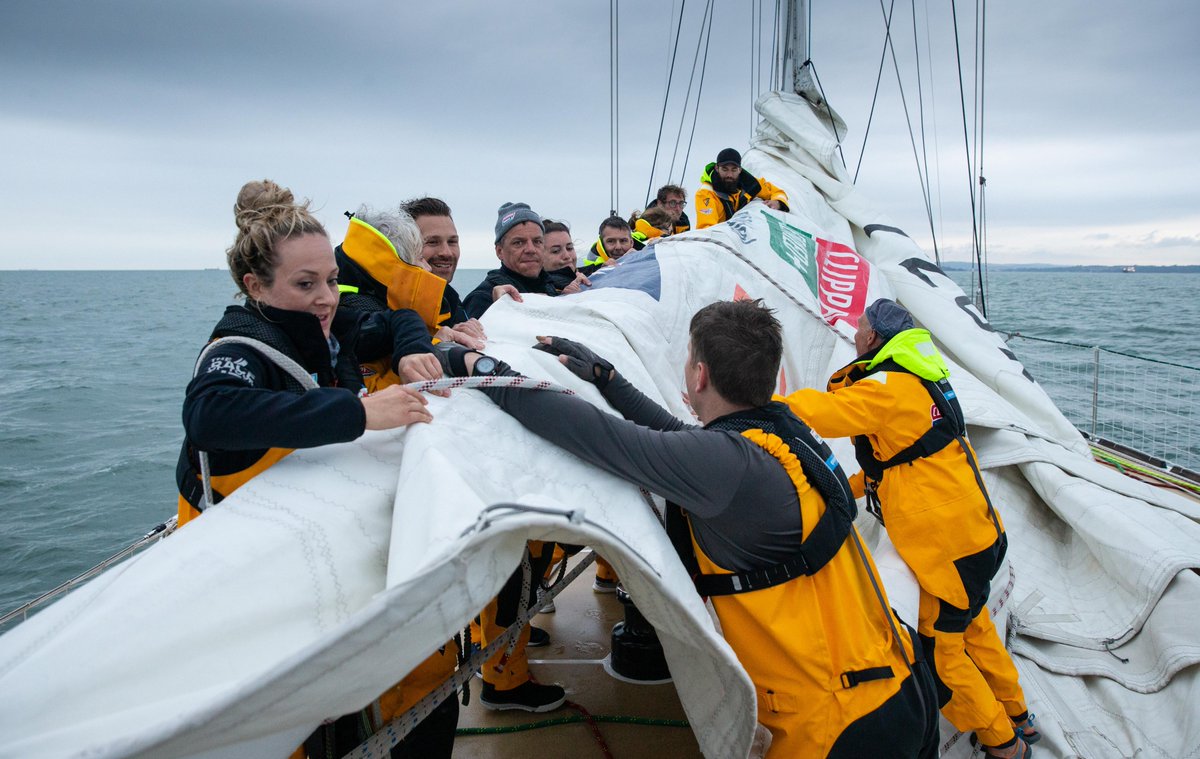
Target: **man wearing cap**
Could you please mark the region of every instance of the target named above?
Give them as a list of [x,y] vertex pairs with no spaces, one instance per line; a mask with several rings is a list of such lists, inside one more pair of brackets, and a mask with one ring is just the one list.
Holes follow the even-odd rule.
[[949,372],[928,331],[916,328],[910,313],[891,299],[878,299],[860,317],[854,343],[859,357],[832,375],[826,392],[804,388],[784,398],[792,411],[823,437],[853,437],[861,472],[850,479],[856,497],[868,496],[868,508],[877,511],[895,547],[915,574],[920,586],[918,633],[938,680],[939,708],[958,730],[975,733],[989,757],[1025,757],[1040,734],[1032,727],[1017,672],[991,620],[987,607],[991,581],[1006,554],[1007,537],[980,473],[975,452],[968,441],[961,407],[948,381]]
[[715,162],[707,164],[701,176],[701,184],[695,195],[696,217],[696,229],[702,229],[726,221],[753,199],[760,199],[776,210],[788,210],[788,198],[785,192],[762,177],[756,178],[741,167],[741,154],[733,148],[727,148],[720,151]]
[[[505,293],[534,293],[552,295],[559,294],[542,269],[542,250],[544,246],[544,226],[541,217],[525,203],[506,203],[499,207],[495,231],[495,251],[501,262],[499,268],[489,271],[484,279],[462,302],[467,315],[472,318],[480,318],[496,298]],[[515,299],[520,300],[520,295],[514,295]]]

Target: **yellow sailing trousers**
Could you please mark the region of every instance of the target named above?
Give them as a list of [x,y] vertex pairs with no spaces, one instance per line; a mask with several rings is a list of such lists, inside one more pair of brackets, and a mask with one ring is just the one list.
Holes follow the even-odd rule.
[[963,631],[946,631],[938,629],[944,603],[922,589],[920,594],[918,632],[935,675],[939,704],[942,714],[959,730],[976,732],[981,744],[988,746],[999,746],[1011,741],[1015,733],[1012,719],[1026,713],[1026,707],[1016,668],[1002,643],[985,604]]
[[[478,641],[481,647],[486,647],[517,620],[523,583],[522,571],[519,567],[496,597],[479,613],[478,624],[472,623],[472,637]],[[530,680],[526,648],[530,637],[530,627],[527,623],[522,629],[514,647],[510,651],[505,647],[485,662],[481,669],[483,681],[499,690],[511,690]],[[527,545],[531,561],[531,586],[526,603],[531,605],[536,602],[538,582],[545,572],[553,555],[554,542],[529,541]]]
[[596,578],[603,581],[616,582],[619,580],[617,573],[610,563],[598,554],[595,559],[596,571]]

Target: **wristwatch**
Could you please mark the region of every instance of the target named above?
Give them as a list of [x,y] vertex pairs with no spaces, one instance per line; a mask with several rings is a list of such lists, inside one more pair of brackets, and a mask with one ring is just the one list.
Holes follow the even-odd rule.
[[498,367],[499,362],[491,356],[482,355],[476,361],[473,366],[472,372],[472,376],[492,376]]

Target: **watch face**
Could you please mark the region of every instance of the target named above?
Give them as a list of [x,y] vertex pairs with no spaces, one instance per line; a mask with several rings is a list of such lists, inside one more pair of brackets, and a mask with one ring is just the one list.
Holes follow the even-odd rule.
[[496,360],[488,356],[483,356],[475,362],[473,369],[473,375],[488,375],[496,369],[497,365]]

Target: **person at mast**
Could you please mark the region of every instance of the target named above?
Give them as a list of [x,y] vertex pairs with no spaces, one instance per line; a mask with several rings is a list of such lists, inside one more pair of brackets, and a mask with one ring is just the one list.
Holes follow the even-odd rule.
[[890,299],[878,299],[860,316],[854,342],[859,357],[832,375],[826,391],[800,389],[784,399],[793,412],[824,437],[853,437],[861,471],[851,481],[856,497],[868,496],[897,550],[915,574],[920,586],[918,632],[938,678],[939,708],[958,730],[975,732],[989,757],[1024,757],[1040,735],[1032,726],[1016,669],[993,624],[987,606],[991,582],[1007,551],[1007,537],[982,477],[944,361],[926,330],[917,328],[909,311]]
[[696,229],[703,229],[726,221],[753,199],[761,199],[770,207],[777,210],[788,210],[788,198],[785,192],[762,177],[756,178],[741,166],[742,156],[735,148],[725,148],[719,152],[716,161],[706,165],[701,177],[701,184],[695,194],[695,205],[697,214]]
[[601,222],[598,231],[598,239],[591,247],[581,269],[585,275],[589,275],[607,265],[611,265],[635,247],[630,225],[625,219],[614,215]]
[[667,184],[658,189],[655,200],[651,201],[649,208],[662,208],[670,214],[673,227],[671,234],[677,234],[689,231],[691,227],[691,222],[685,211],[687,204],[685,191],[681,186],[673,184]]
[[[600,410],[578,396],[513,388],[488,388],[481,391],[531,431],[609,472],[667,498],[667,531],[702,595],[710,596],[724,635],[757,689],[757,719],[772,735],[768,757],[936,757],[938,737],[933,681],[909,630],[891,610],[870,555],[853,525],[854,503],[845,478],[830,451],[783,404],[772,402],[782,351],[782,327],[760,300],[711,303],[693,316],[683,380],[702,427],[685,424],[638,391],[606,361],[582,345],[557,337],[541,337],[537,347],[554,355],[577,376],[594,384],[624,419]],[[507,364],[461,347],[443,344],[437,352],[449,375],[513,375]]]

